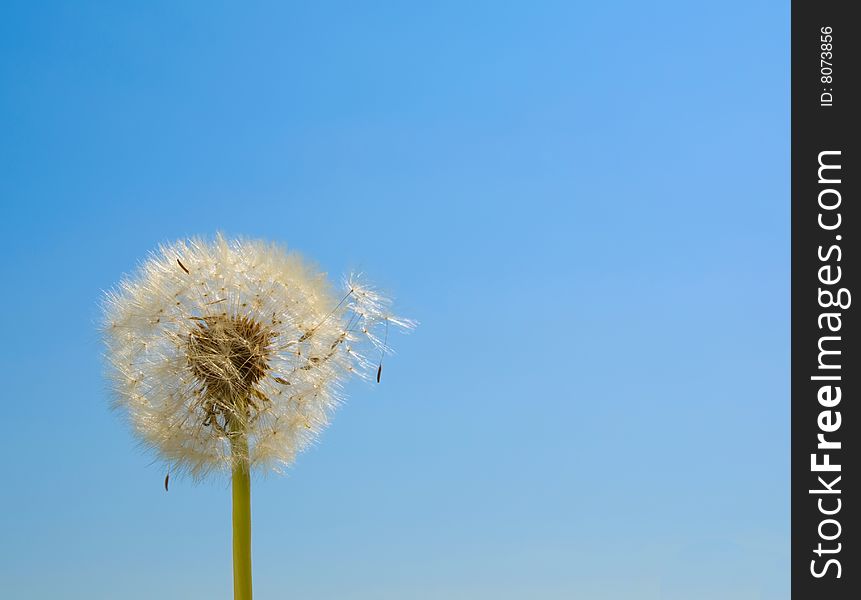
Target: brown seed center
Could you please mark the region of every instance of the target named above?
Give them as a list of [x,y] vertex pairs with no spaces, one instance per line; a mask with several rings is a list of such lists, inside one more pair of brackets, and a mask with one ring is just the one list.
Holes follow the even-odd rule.
[[186,351],[188,363],[199,384],[198,393],[201,399],[201,407],[205,415],[204,426],[212,425],[220,429],[227,429],[230,420],[244,422],[249,418],[252,409],[259,409],[258,402],[266,399],[254,386],[268,373],[273,333],[258,322],[245,316],[223,316],[200,318],[187,338]]

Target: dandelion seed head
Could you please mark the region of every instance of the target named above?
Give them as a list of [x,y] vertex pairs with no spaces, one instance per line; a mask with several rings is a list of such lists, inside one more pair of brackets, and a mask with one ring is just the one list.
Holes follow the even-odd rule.
[[[229,470],[237,459],[249,462],[252,468],[280,471],[325,428],[341,397],[343,383],[354,374],[367,378],[378,369],[369,352],[388,353],[386,328],[411,329],[416,323],[390,314],[391,302],[355,275],[345,280],[342,293],[333,289],[325,277],[297,255],[262,241],[228,240],[220,235],[211,241],[193,239],[162,246],[145,260],[136,273],[105,296],[103,328],[116,405],[126,413],[139,439],[169,465],[172,472],[186,472],[198,479],[213,471]],[[231,452],[231,436],[241,434],[248,438],[248,457]]]

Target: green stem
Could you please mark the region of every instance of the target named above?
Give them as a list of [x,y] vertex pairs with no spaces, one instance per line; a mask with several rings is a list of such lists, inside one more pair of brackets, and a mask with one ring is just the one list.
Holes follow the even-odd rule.
[[252,600],[251,539],[250,473],[248,461],[248,441],[244,434],[232,439],[232,451],[234,455],[234,464],[232,472],[232,498],[233,554],[234,600]]

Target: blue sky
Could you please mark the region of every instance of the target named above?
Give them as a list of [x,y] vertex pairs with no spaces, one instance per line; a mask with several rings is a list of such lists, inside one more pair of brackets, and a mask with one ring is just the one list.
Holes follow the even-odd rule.
[[140,450],[117,416],[109,412],[97,326],[101,294],[160,241],[220,231],[276,240],[313,258],[334,277],[359,268],[396,296],[402,313],[422,321],[418,332],[401,339],[380,387],[357,383],[318,446],[304,454],[286,477],[257,478],[253,490],[255,592],[259,598],[344,599],[781,599],[789,593],[789,5],[777,2],[608,2],[274,3],[4,3],[0,15],[0,201],[4,381],[4,493],[0,495],[0,580],[9,599],[230,598],[229,490],[225,482],[175,482],[165,495],[162,469]]

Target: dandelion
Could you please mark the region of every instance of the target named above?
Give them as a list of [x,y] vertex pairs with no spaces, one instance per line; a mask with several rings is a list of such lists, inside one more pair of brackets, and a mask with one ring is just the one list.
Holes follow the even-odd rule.
[[233,502],[234,595],[237,600],[251,599],[250,524],[250,470],[282,471],[326,427],[333,410],[342,399],[342,384],[353,375],[379,381],[390,329],[412,330],[416,323],[390,314],[391,302],[355,275],[345,279],[342,292],[335,293],[323,273],[317,273],[298,255],[261,241],[228,240],[219,234],[212,242],[194,239],[160,247],[142,264],[134,277],[124,279],[105,301],[104,328],[108,362],[117,406],[125,411],[138,438],[168,465],[165,490],[171,473],[185,473],[197,480],[216,472],[231,473]]

